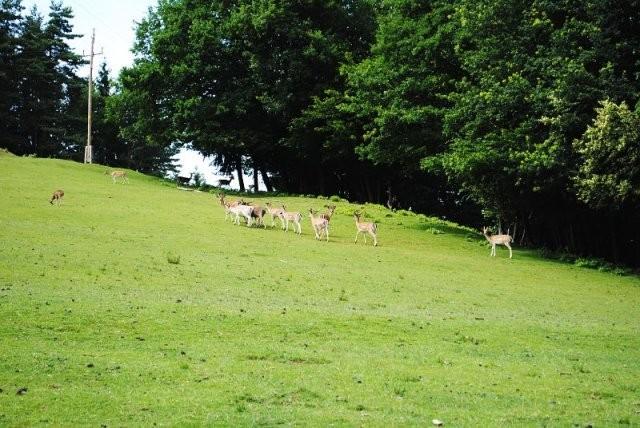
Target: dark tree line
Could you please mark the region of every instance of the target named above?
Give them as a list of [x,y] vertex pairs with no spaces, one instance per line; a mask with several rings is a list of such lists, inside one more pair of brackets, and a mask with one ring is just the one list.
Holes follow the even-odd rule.
[[[138,27],[135,64],[122,71],[113,88],[108,78],[97,86],[103,100],[96,110],[103,127],[97,132],[104,144],[97,148],[103,162],[161,171],[178,145],[188,145],[213,158],[225,173],[261,175],[269,190],[343,196],[351,200],[385,203],[441,215],[476,226],[490,222],[515,235],[516,241],[640,266],[640,190],[640,1],[633,0],[160,0]],[[21,113],[28,98],[11,83],[2,87],[2,125],[12,130],[3,144],[23,147],[22,152],[37,150],[26,144],[36,140],[40,155],[61,155],[50,147],[75,147],[69,132],[62,145],[45,143]],[[34,42],[25,37],[27,24],[48,34],[41,18],[16,18],[15,1],[3,0],[0,40],[1,74],[17,80],[22,70],[19,47]],[[40,115],[71,113],[72,92],[52,108],[34,104]],[[44,135],[59,135],[60,122],[51,120]],[[72,57],[58,55],[73,69]]]

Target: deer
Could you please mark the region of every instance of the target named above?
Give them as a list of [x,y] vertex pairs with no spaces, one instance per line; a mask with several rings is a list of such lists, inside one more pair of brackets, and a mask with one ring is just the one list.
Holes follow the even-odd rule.
[[281,216],[284,212],[285,211],[281,208],[273,207],[271,203],[267,201],[266,206],[266,213],[270,215],[271,217],[271,227],[275,227],[275,223],[274,219],[277,217],[280,220],[283,231],[285,227],[284,222],[284,221]]
[[125,181],[127,183],[129,182],[126,171],[116,170],[115,171],[109,172],[110,171],[105,171],[105,175],[110,175],[114,183],[114,185],[119,177],[124,185]]
[[329,223],[335,211],[336,207],[336,205],[325,205],[325,209],[326,207],[328,210],[328,212],[324,213],[321,214],[321,217],[325,219],[326,219]]
[[253,215],[253,207],[248,205],[241,205],[231,206],[227,205],[230,214],[235,216],[234,224],[239,225],[240,223],[240,216],[244,217],[247,222],[247,227],[251,227]]
[[329,221],[321,216],[315,217],[312,209],[309,209],[309,214],[314,231],[316,240],[321,240],[323,233],[326,237],[326,241],[329,242]]
[[192,173],[190,173],[188,177],[185,176],[181,176],[177,175],[176,177],[176,181],[178,186],[181,185],[185,186],[189,184],[194,175],[193,171]]
[[225,221],[230,217],[231,217],[233,221],[233,217],[229,209],[236,206],[240,205],[244,205],[244,201],[242,199],[237,201],[229,201],[229,202],[225,200],[225,195],[222,193],[216,195],[221,205],[225,210]]
[[53,192],[50,202],[51,205],[53,205],[53,201],[55,200],[56,201],[58,206],[60,206],[62,199],[64,195],[64,191],[62,190],[57,190]]
[[513,238],[508,234],[488,235],[488,228],[483,226],[483,233],[485,237],[492,247],[490,256],[496,257],[496,245],[505,245],[509,250],[509,258],[512,259],[512,249],[510,243],[513,242]]
[[218,186],[220,187],[225,186],[229,186],[233,178],[229,178],[225,179],[219,179],[218,182]]
[[374,242],[373,246],[377,246],[377,225],[372,222],[360,222],[361,217],[361,213],[357,212],[354,213],[354,217],[357,231],[354,244],[355,242],[356,244],[360,233],[364,233],[364,240],[365,244],[367,243],[366,234],[368,234],[373,238]]
[[285,205],[282,205],[282,211],[280,215],[281,220],[285,222],[285,232],[288,232],[289,223],[290,221],[294,223],[294,232],[301,235],[301,223],[302,217],[299,212],[287,212]]
[[266,229],[266,225],[264,221],[264,216],[266,212],[267,211],[263,208],[259,206],[253,206],[252,204],[252,211],[251,216],[255,219],[258,226],[261,225]]

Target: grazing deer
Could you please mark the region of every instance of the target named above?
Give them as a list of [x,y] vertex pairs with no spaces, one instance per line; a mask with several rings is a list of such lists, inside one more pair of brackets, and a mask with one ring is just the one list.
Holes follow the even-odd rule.
[[371,235],[374,241],[374,246],[377,246],[377,225],[372,222],[360,222],[361,216],[360,212],[355,212],[354,217],[357,231],[355,241],[356,244],[360,233],[365,234],[364,237],[365,245],[367,241],[366,238],[366,234]]
[[267,213],[271,216],[271,227],[275,227],[275,220],[274,222],[275,217],[276,217],[280,220],[283,231],[285,227],[283,218],[281,216],[284,212],[285,211],[281,208],[273,207],[271,203],[267,201],[266,205],[266,209]]
[[321,214],[321,217],[325,219],[329,222],[330,222],[331,218],[333,215],[335,211],[336,207],[336,205],[325,205],[325,209],[326,207],[328,210],[328,212],[324,213]]
[[50,199],[50,204],[54,205],[53,204],[54,199],[56,201],[58,206],[61,204],[63,196],[64,196],[64,191],[62,190],[55,190],[57,191],[53,192],[51,200]]
[[309,209],[309,214],[314,231],[316,240],[321,240],[323,233],[326,237],[327,243],[329,240],[329,221],[321,216],[314,217],[314,213],[312,209]]
[[496,257],[496,245],[505,245],[509,250],[509,254],[510,254],[509,258],[512,258],[512,249],[510,243],[513,242],[513,238],[509,234],[492,235],[488,235],[488,229],[485,227],[483,227],[483,233],[486,239],[488,240],[492,247],[490,255]]
[[280,215],[281,220],[285,222],[285,231],[288,232],[289,223],[290,221],[294,223],[294,232],[301,235],[301,223],[302,217],[299,212],[287,212],[286,207],[282,204],[282,211]]
[[127,183],[129,182],[126,171],[116,170],[115,171],[109,172],[110,171],[105,171],[105,175],[110,175],[114,183],[114,185],[119,177],[124,185],[125,181]]

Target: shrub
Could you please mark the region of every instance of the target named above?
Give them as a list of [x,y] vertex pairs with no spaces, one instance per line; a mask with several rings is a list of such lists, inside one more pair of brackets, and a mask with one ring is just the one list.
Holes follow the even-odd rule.
[[176,264],[176,265],[180,263],[180,256],[178,255],[173,254],[169,254],[168,253],[167,258],[168,263],[172,264]]
[[574,264],[579,267],[582,267],[591,269],[595,269],[602,272],[608,272],[623,276],[631,273],[630,269],[615,265],[611,263],[601,259],[591,258],[584,258],[580,257],[580,258],[575,259]]
[[415,215],[417,214],[412,211],[403,210],[399,210],[398,209],[397,214],[404,216],[417,216]]

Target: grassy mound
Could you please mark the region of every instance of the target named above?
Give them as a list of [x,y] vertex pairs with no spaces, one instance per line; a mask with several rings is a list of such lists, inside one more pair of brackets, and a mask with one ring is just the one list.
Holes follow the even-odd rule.
[[[537,258],[536,254],[516,248],[512,261],[503,247],[493,259],[478,233],[408,212],[393,213],[374,205],[364,210],[379,223],[379,247],[353,243],[355,228],[351,213],[361,207],[341,202],[331,223],[331,242],[315,242],[306,213],[301,235],[231,225],[212,194],[181,191],[156,179],[131,172],[129,185],[113,184],[104,167],[53,160],[13,157],[0,153],[0,339],[0,425],[73,424],[130,426],[158,424],[271,425],[296,422],[306,425],[427,425],[437,418],[449,426],[640,424],[640,281]],[[327,200],[272,197],[292,210],[321,209]],[[48,199],[56,188],[66,191],[62,206],[51,206]]]

